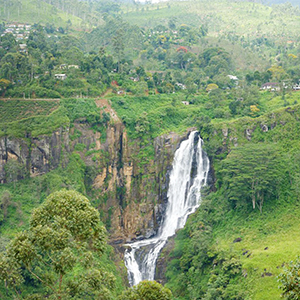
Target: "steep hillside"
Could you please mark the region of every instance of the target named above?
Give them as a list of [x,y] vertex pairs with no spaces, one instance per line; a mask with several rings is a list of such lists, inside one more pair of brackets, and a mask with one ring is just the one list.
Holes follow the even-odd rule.
[[[5,114],[1,124],[0,149],[1,162],[0,175],[0,181],[12,187],[16,185],[17,180],[24,179],[30,182],[29,187],[45,180],[46,186],[42,187],[36,196],[41,202],[45,195],[59,188],[65,187],[74,188],[82,193],[88,193],[101,211],[102,218],[110,231],[112,240],[125,240],[134,238],[138,235],[154,235],[164,210],[164,204],[166,200],[166,175],[170,166],[174,152],[182,137],[176,133],[163,136],[157,136],[150,141],[143,140],[140,136],[136,139],[128,138],[126,130],[109,104],[107,100],[81,99],[64,99],[59,102],[52,100],[47,101],[13,100],[1,101],[1,105]],[[72,168],[78,166],[73,179],[69,178],[69,184],[66,181],[67,172],[60,173],[61,168]],[[56,180],[57,187],[52,186],[52,176],[60,174]],[[13,195],[11,201],[14,202],[16,191],[12,191]],[[25,213],[23,222],[26,222],[28,215]],[[7,219],[12,221],[13,217],[8,214]],[[1,188],[3,192],[7,189],[4,184]],[[18,107],[23,111],[22,117]]]
[[[299,125],[299,105],[275,111],[255,119],[245,118],[230,122],[223,122],[204,129],[202,134],[206,137],[206,147],[211,156],[216,180],[209,195],[207,194],[197,214],[190,219],[185,229],[180,232],[175,240],[175,247],[170,256],[166,276],[168,284],[178,299],[190,299],[199,294],[205,299],[214,299],[218,296],[221,300],[230,298],[239,299],[280,299],[282,291],[278,289],[278,275],[283,272],[288,263],[299,255],[299,237],[297,233],[299,225]],[[254,210],[250,195],[253,195],[253,184],[256,180],[264,181],[265,186],[259,188],[259,193],[263,193],[264,201],[257,197]]]

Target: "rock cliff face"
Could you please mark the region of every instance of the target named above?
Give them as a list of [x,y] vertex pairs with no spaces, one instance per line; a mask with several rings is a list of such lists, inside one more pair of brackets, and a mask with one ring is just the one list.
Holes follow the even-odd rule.
[[[18,179],[20,179],[26,175],[35,176],[43,174],[57,167],[61,163],[65,162],[64,152],[69,152],[69,131],[61,128],[53,132],[51,136],[41,136],[37,138],[32,138],[29,136],[23,139],[10,137],[4,137],[0,138],[0,184],[9,181],[9,177],[14,176]],[[11,162],[16,162],[15,168],[10,170],[7,169]],[[19,169],[22,169],[22,173]]]
[[187,137],[188,133],[182,136],[173,133],[161,136],[149,141],[147,146],[154,150],[151,158],[147,157],[146,163],[140,154],[144,150],[139,141],[129,141],[124,125],[116,118],[112,124],[108,125],[105,138],[99,133],[94,133],[86,123],[75,123],[69,134],[79,133],[79,137],[71,141],[71,150],[75,149],[77,144],[85,144],[85,149],[82,153],[82,157],[85,161],[86,165],[95,169],[97,174],[93,179],[93,190],[99,210],[103,213],[102,218],[109,230],[112,244],[121,244],[136,239],[148,238],[156,233],[166,208],[169,173],[171,169],[174,154],[181,141]]
[[[181,141],[186,138],[187,134],[181,136],[173,133],[161,136],[149,141],[147,147],[152,149],[151,156],[146,158],[142,155],[144,148],[139,141],[129,141],[124,125],[120,122],[108,125],[105,132],[94,132],[87,123],[78,120],[71,129],[58,129],[49,136],[40,136],[36,138],[27,137],[23,139],[8,137],[0,137],[0,184],[12,180],[10,172],[16,173],[13,180],[20,179],[28,175],[32,177],[44,174],[57,167],[68,162],[68,154],[74,151],[79,152],[87,167],[94,170],[92,178],[92,194],[90,198],[98,207],[109,230],[112,244],[117,244],[154,235],[159,226],[166,207],[169,173],[172,167],[174,153]],[[8,167],[13,163],[17,164],[10,171]],[[21,166],[22,172],[17,171]]]
[[139,145],[138,141],[132,142],[128,140],[125,128],[121,123],[108,126],[106,134],[106,142],[98,146],[100,150],[97,163],[90,163],[97,166],[97,171],[98,175],[94,178],[93,186],[94,190],[98,192],[99,202],[99,209],[104,212],[103,218],[108,225],[111,236],[111,242],[115,244],[122,243],[138,238],[149,237],[155,234],[159,226],[166,207],[168,183],[168,175],[172,165],[173,157],[174,153],[183,137],[175,134],[171,134],[158,137],[148,143],[154,148],[154,156],[145,163],[138,157],[143,148]]

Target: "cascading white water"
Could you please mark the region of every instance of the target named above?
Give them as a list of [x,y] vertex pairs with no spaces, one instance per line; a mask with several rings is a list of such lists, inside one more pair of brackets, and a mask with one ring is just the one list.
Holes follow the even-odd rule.
[[128,244],[131,248],[126,250],[124,258],[128,273],[129,282],[131,286],[138,284],[141,280],[154,280],[156,261],[161,250],[164,246],[168,238],[174,235],[177,229],[183,228],[186,222],[188,215],[194,212],[199,207],[201,200],[201,196],[200,191],[202,186],[206,185],[209,168],[209,161],[206,155],[202,150],[202,141],[198,133],[194,130],[189,136],[188,140],[183,141],[178,149],[175,153],[173,164],[173,168],[170,175],[170,180],[168,192],[168,202],[165,217],[156,237]]

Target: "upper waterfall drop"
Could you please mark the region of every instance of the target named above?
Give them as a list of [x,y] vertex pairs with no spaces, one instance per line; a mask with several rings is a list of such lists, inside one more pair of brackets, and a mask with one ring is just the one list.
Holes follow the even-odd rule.
[[168,192],[168,202],[165,216],[156,236],[152,238],[128,244],[132,250],[125,250],[124,260],[128,271],[128,278],[131,286],[138,284],[141,280],[154,280],[156,263],[159,253],[166,243],[167,239],[175,234],[176,230],[183,228],[186,222],[188,215],[194,212],[198,208],[201,203],[201,188],[207,184],[207,180],[209,168],[209,159],[202,149],[202,141],[198,132],[194,131],[190,133],[189,138],[181,143],[179,148],[176,150],[173,163],[173,167],[170,176],[170,180]]

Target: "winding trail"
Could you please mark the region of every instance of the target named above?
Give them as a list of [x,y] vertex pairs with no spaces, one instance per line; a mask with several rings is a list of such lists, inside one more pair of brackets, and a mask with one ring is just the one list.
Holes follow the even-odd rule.
[[102,109],[107,113],[109,113],[109,114],[111,118],[114,122],[115,123],[122,123],[116,112],[111,106],[108,99],[105,98],[106,95],[110,94],[112,90],[110,89],[108,89],[100,98],[96,99],[95,98],[95,102],[97,106],[98,107]]

